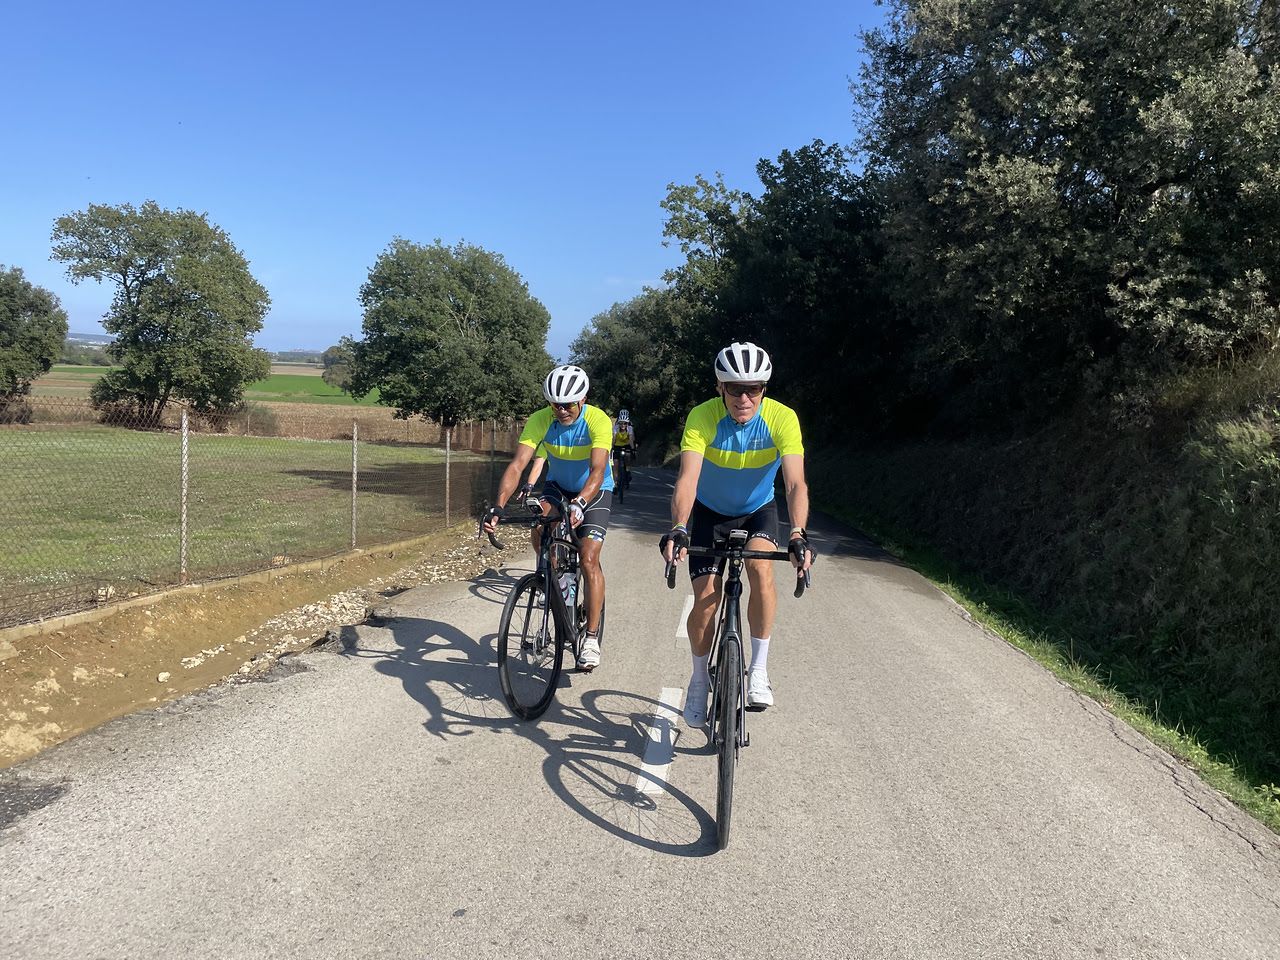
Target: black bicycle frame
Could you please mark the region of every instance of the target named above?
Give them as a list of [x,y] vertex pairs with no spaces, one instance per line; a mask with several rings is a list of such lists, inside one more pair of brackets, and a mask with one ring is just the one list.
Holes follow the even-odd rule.
[[[723,643],[733,643],[738,647],[740,664],[746,663],[741,636],[741,599],[743,586],[741,576],[745,560],[741,557],[730,556],[722,588],[722,594],[717,628],[713,635],[712,646],[708,652],[709,662],[717,665],[717,674],[715,682],[715,698],[710,716],[714,718],[719,716],[717,706],[724,681],[718,661]],[[750,742],[746,729],[746,694],[745,673],[740,672],[736,680],[739,687],[737,737],[735,748],[747,747]]]
[[[500,517],[498,524],[538,527],[542,528],[539,540],[538,570],[542,575],[544,590],[548,598],[548,605],[544,615],[544,629],[547,612],[555,619],[558,631],[562,627],[574,650],[578,641],[578,630],[574,613],[569,611],[559,585],[558,571],[552,557],[553,547],[562,546],[565,550],[565,561],[570,553],[579,554],[580,548],[570,527],[566,537],[560,533],[565,523],[563,515],[544,516],[540,515],[525,517]],[[575,595],[583,589],[580,558],[574,565]],[[505,549],[505,545],[492,534],[487,534],[491,544],[500,549]]]

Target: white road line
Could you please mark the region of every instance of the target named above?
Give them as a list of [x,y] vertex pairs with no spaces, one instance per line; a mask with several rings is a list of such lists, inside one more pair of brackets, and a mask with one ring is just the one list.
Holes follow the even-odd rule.
[[653,479],[671,489],[674,489],[674,482],[666,480],[665,477],[661,477],[655,474],[651,474],[647,471],[633,470],[632,474],[648,479]]
[[674,756],[675,732],[678,715],[681,708],[683,692],[680,688],[663,688],[659,698],[659,704],[653,715],[641,768],[637,776],[637,789],[639,793],[652,795],[664,794],[667,774]]
[[687,628],[687,620],[692,610],[694,599],[693,593],[687,596],[677,627],[676,638],[689,639]]

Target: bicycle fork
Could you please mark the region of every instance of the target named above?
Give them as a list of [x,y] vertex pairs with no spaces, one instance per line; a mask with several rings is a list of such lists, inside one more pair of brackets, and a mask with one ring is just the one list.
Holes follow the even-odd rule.
[[[736,579],[725,583],[724,614],[722,635],[724,643],[732,643],[738,648],[739,662],[742,667],[734,681],[738,684],[737,713],[737,739],[734,750],[749,746],[750,740],[746,728],[746,663],[741,640],[741,628],[740,605],[742,589],[742,580]],[[725,678],[717,677],[717,690]],[[718,659],[720,650],[714,651]]]

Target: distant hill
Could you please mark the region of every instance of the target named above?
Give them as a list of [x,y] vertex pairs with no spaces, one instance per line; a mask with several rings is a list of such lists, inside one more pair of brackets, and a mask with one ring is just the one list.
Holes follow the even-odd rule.
[[273,361],[283,363],[299,363],[320,364],[323,350],[296,349],[294,350],[268,352]]
[[113,337],[103,334],[98,334],[74,332],[70,332],[66,337],[66,342],[77,344],[85,344],[99,346],[104,346],[112,343]]
[[[78,332],[69,332],[65,339],[64,352],[73,351],[77,348],[90,348],[99,350],[110,344],[114,338],[110,335]],[[294,349],[283,351],[267,351],[272,361],[282,363],[295,363],[318,364],[322,362],[323,349]],[[64,362],[84,363],[89,361],[77,354],[75,359],[64,359]]]

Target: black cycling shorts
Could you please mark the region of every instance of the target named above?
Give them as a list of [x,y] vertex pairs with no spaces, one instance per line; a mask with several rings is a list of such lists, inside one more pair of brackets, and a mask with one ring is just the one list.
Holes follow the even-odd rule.
[[[753,513],[740,516],[728,516],[715,512],[696,500],[688,522],[690,542],[693,546],[710,547],[727,538],[729,531],[736,529],[747,530],[749,543],[755,537],[766,538],[778,549],[778,530],[779,522],[776,500],[771,500]],[[688,565],[691,580],[710,574],[723,575],[726,563],[725,559],[702,556],[690,556]]]
[[[603,542],[606,534],[611,511],[612,491],[600,490],[592,501],[586,505],[583,522],[576,528],[579,537]],[[552,503],[563,509],[567,509],[568,502],[578,496],[578,492],[565,491],[554,482],[548,481],[544,486],[540,495],[540,500]]]

